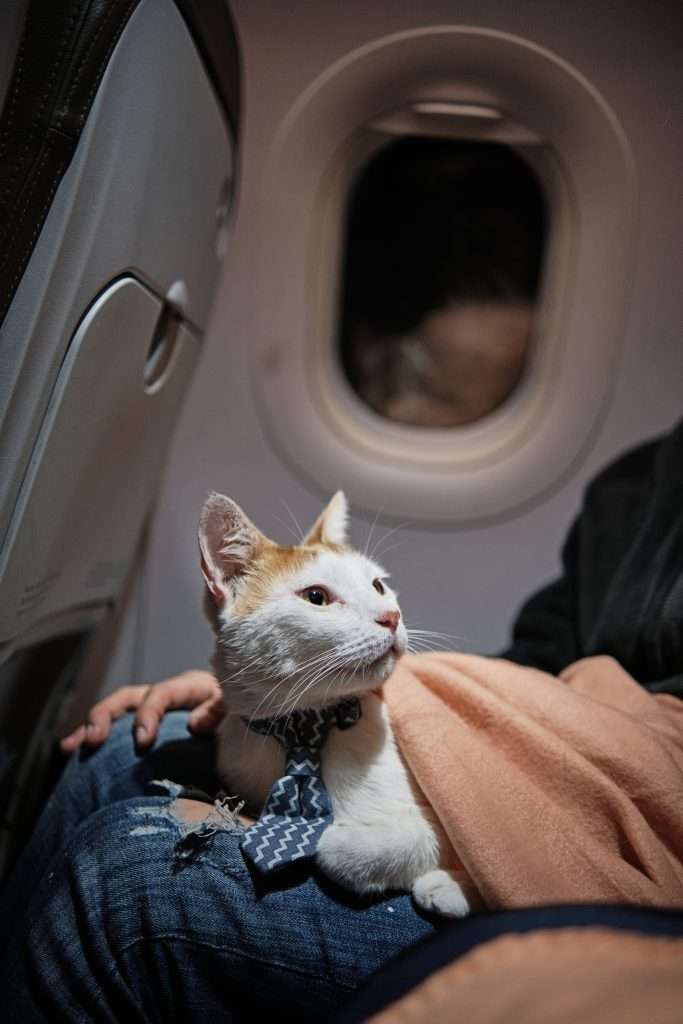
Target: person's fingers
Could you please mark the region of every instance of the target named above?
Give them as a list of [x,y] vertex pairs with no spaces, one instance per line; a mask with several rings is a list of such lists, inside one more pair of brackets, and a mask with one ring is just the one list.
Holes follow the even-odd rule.
[[222,698],[222,694],[219,692],[200,705],[190,714],[188,721],[188,727],[190,731],[199,733],[206,732],[213,732],[217,727],[225,715],[225,709]]
[[127,686],[118,690],[108,698],[94,706],[88,714],[86,721],[86,733],[85,742],[89,745],[99,745],[107,739],[113,722],[129,711],[137,710],[141,706],[152,687],[148,685]]
[[209,672],[192,670],[154,685],[131,685],[120,688],[96,704],[88,713],[85,723],[77,727],[60,741],[62,752],[69,753],[84,744],[93,747],[99,746],[107,739],[113,722],[129,711],[137,711],[135,725],[137,742],[142,746],[150,746],[157,734],[160,720],[168,709],[193,708],[220,693],[218,683]]
[[207,672],[191,671],[157,684],[150,688],[138,709],[135,719],[135,736],[137,744],[143,747],[149,747],[156,737],[161,720],[167,711],[183,708],[194,708],[220,692],[216,679]]
[[59,741],[60,749],[65,753],[69,753],[78,748],[85,739],[86,728],[84,724],[79,726]]
[[66,754],[83,744],[95,747],[101,745],[108,737],[112,722],[127,712],[138,708],[150,687],[146,685],[133,685],[120,688],[93,706],[88,713],[84,724],[80,725],[60,741],[60,747]]

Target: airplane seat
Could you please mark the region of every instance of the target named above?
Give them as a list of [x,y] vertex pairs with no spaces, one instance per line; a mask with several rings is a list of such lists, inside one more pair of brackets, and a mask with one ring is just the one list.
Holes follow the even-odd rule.
[[233,197],[240,97],[239,47],[231,14],[223,0],[50,0],[24,0],[3,7],[0,55],[0,407],[0,870],[12,855],[39,801],[61,715],[76,692],[88,703],[87,671],[95,679],[109,655],[121,608],[133,582],[171,433],[198,359],[225,248]]

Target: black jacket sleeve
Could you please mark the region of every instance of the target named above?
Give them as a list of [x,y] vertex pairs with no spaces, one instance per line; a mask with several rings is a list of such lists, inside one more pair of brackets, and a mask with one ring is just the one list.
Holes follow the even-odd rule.
[[523,604],[514,623],[511,646],[500,655],[519,664],[531,666],[556,674],[569,664],[581,657],[578,634],[577,552],[580,520],[576,520],[571,529],[562,551],[562,575],[533,595]]
[[637,658],[636,641],[639,629],[646,634],[645,641],[650,642],[657,631],[661,610],[658,605],[651,608],[652,622],[643,620],[642,609],[656,581],[654,574],[661,542],[671,527],[671,517],[656,517],[658,496],[672,474],[664,474],[665,480],[659,486],[655,471],[660,442],[649,442],[623,455],[595,477],[586,490],[582,507],[569,533],[562,552],[562,575],[525,602],[514,623],[511,644],[502,657],[556,674],[572,662],[594,654],[611,654],[643,683],[672,674],[668,663],[646,666]]

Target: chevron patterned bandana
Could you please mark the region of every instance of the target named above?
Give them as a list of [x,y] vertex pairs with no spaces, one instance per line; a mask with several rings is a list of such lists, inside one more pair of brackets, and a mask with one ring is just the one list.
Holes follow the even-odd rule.
[[244,856],[264,875],[294,862],[314,855],[322,832],[334,820],[329,797],[321,777],[320,751],[332,727],[348,729],[362,717],[359,699],[351,698],[336,705],[319,709],[298,710],[280,718],[258,720],[246,723],[255,732],[275,738],[286,749],[286,773],[274,783],[259,820],[245,832],[240,845]]

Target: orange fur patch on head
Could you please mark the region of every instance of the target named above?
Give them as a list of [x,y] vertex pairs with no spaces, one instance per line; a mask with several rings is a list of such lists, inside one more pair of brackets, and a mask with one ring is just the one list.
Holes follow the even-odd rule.
[[288,547],[269,542],[253,561],[244,577],[241,591],[232,609],[236,615],[247,615],[255,611],[261,606],[275,581],[298,571],[308,562],[314,559],[319,552],[325,549],[321,544]]

